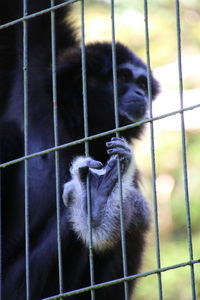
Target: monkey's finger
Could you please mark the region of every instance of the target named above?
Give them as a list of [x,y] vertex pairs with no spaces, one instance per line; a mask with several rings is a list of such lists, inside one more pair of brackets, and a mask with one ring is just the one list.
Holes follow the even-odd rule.
[[131,153],[130,151],[120,147],[117,147],[109,149],[108,148],[107,153],[110,155],[117,155],[129,158],[131,158]]
[[78,168],[79,170],[87,168],[101,169],[103,166],[103,164],[99,161],[95,160],[91,158],[85,158],[83,162],[80,163],[82,164],[79,164]]
[[112,170],[114,170],[112,169],[117,167],[117,160],[113,158],[114,159],[111,159],[108,161],[105,169],[106,173],[110,172]]
[[125,139],[121,138],[112,138],[111,141],[107,142],[106,144],[107,148],[118,147],[123,147],[123,148],[128,150],[131,151],[129,144],[127,143]]
[[100,161],[96,161],[96,160],[91,159],[88,161],[88,165],[86,165],[90,168],[96,169],[100,169],[104,166],[103,165]]
[[125,141],[124,138],[117,137],[113,137],[112,136],[111,141],[120,141],[124,142]]
[[107,148],[110,148],[119,147],[125,150],[126,151],[132,152],[131,151],[129,145],[127,145],[127,144],[123,142],[123,143],[120,141],[114,141],[110,142],[107,142],[106,144]]
[[89,157],[80,157],[75,160],[71,169],[70,170],[71,173],[75,175],[73,176],[79,176],[80,179],[84,181],[86,178],[90,168],[97,169],[101,169],[103,166],[104,165],[100,162],[93,159]]

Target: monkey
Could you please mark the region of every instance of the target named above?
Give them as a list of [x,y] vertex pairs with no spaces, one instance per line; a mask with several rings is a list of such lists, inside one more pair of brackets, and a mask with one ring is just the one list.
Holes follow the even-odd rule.
[[[141,264],[143,250],[145,245],[145,235],[148,229],[150,217],[148,205],[139,188],[139,173],[135,161],[131,143],[141,137],[145,125],[141,124],[121,131],[121,137],[115,137],[115,134],[106,134],[89,142],[89,156],[85,158],[84,143],[79,143],[70,147],[66,146],[58,151],[60,211],[60,228],[62,259],[63,292],[90,286],[88,222],[86,183],[86,178],[89,177],[91,196],[91,219],[94,265],[94,276],[96,284],[124,277],[123,276],[120,224],[120,188],[117,173],[119,163],[122,182],[122,203],[124,210],[124,218],[128,275],[136,274]],[[29,292],[31,300],[36,300],[59,294],[57,238],[55,154],[51,151],[42,155],[36,155],[27,160],[28,176],[29,242]],[[54,137],[50,35],[50,15],[46,14],[28,21],[29,64],[28,71],[29,78],[28,93],[28,155],[54,147]],[[2,299],[26,299],[26,289],[24,191],[24,162],[18,162],[1,169],[2,261]],[[0,159],[2,164],[24,156],[24,142],[22,36],[22,24],[18,23],[9,28],[0,30],[1,47],[0,51],[5,61],[1,60],[0,78],[3,82],[0,94]],[[82,94],[81,61],[81,49],[75,35],[73,27],[69,22],[65,25],[63,21],[65,14],[70,15],[68,5],[65,10],[60,9],[56,12],[57,86],[58,145],[69,143],[84,138],[84,120]],[[112,63],[112,47],[110,43],[98,42],[86,45],[86,69],[89,136],[115,129]],[[119,126],[129,125],[147,117],[148,105],[147,68],[144,62],[124,45],[116,42],[117,81]],[[96,299],[112,299],[121,300],[124,296],[124,288],[122,283],[112,286],[100,288],[95,291]],[[17,0],[13,4],[13,9],[9,11],[7,1],[0,3],[0,15],[5,23],[21,16],[23,10]],[[44,0],[39,3],[30,0],[28,12],[33,13],[50,6],[48,1]],[[158,83],[151,73],[151,86],[153,100],[160,90]],[[91,299],[88,292],[70,296],[73,300]],[[128,283],[132,291],[134,287],[135,280]]]

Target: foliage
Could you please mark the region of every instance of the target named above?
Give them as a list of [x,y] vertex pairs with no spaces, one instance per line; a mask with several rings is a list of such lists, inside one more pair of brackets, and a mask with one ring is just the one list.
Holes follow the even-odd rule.
[[[169,132],[157,131],[155,127],[155,154],[157,177],[157,193],[158,207],[161,259],[161,266],[164,267],[188,261],[189,257],[187,229],[187,219],[185,199],[182,160],[181,141],[180,132]],[[199,223],[200,216],[199,201],[199,175],[200,164],[199,157],[200,147],[199,132],[189,132],[187,135],[187,155],[189,182],[189,191],[193,241],[194,259],[199,259],[200,232]],[[172,299],[191,300],[190,268],[186,267],[165,272],[162,276],[164,299]],[[143,171],[143,189],[145,194],[152,198],[152,191],[151,176],[152,178],[151,166],[150,143],[149,136],[147,136],[136,149],[136,160],[139,161],[139,166]],[[157,276],[153,275],[139,280],[137,289],[135,299],[146,300],[150,294],[151,300],[158,299],[157,290]],[[152,231],[149,237],[144,263],[143,271],[145,271],[157,268],[154,229],[152,224]],[[195,269],[197,294],[200,298],[200,264],[196,264]],[[165,137],[163,140],[163,133]]]
[[[148,1],[149,15],[149,22],[151,49],[152,54],[151,57],[153,67],[159,66],[170,62],[177,58],[176,25],[176,12],[175,1],[169,0],[155,0],[153,1]],[[145,49],[144,26],[144,1],[132,0],[117,0],[115,5],[116,21],[116,38],[128,45],[144,58],[146,57]],[[181,15],[182,36],[183,54],[187,53],[194,54],[199,53],[200,39],[200,2],[197,0],[184,0],[180,1]],[[88,22],[90,29],[86,30],[86,39],[89,41],[93,39],[95,34],[96,39],[111,39],[111,32],[109,24],[110,5],[110,1],[95,1],[87,1],[86,14],[87,19],[92,17],[93,20],[101,20],[101,23],[98,23],[97,27],[93,26]],[[93,35],[91,32],[91,27],[93,30]]]

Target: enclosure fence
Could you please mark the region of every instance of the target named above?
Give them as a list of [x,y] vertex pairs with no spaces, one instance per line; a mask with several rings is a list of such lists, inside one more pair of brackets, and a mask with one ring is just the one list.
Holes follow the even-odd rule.
[[[190,106],[185,108],[183,104],[183,90],[182,67],[181,44],[181,26],[179,0],[175,0],[176,6],[177,53],[178,61],[180,100],[180,109],[155,117],[153,116],[152,107],[151,75],[150,70],[151,65],[150,52],[148,11],[148,1],[144,0],[144,11],[146,46],[146,52],[148,72],[148,91],[150,106],[150,117],[144,120],[125,126],[119,127],[116,63],[115,42],[115,5],[114,0],[110,1],[110,11],[112,34],[112,52],[114,95],[115,119],[115,129],[90,136],[88,132],[87,97],[87,89],[86,66],[84,12],[84,0],[80,1],[74,0],[66,1],[60,4],[56,5],[54,0],[50,1],[51,7],[32,14],[28,14],[27,6],[29,0],[23,0],[23,17],[0,26],[0,30],[13,26],[18,23],[23,23],[23,63],[24,85],[24,156],[1,164],[0,168],[5,168],[9,166],[20,162],[24,162],[25,182],[24,181],[25,195],[25,237],[26,267],[26,300],[30,300],[30,284],[31,280],[30,276],[29,261],[30,254],[29,245],[29,194],[28,167],[29,159],[49,153],[54,151],[55,157],[56,189],[57,219],[57,237],[59,280],[59,294],[45,299],[62,299],[89,291],[91,292],[91,299],[95,300],[95,290],[117,284],[124,283],[124,299],[129,300],[128,281],[135,279],[157,274],[158,282],[159,299],[163,300],[162,283],[162,273],[171,270],[184,267],[189,266],[191,271],[191,300],[197,299],[195,288],[195,278],[194,265],[200,263],[200,259],[194,259],[193,254],[190,207],[188,187],[187,153],[186,148],[184,112],[199,108],[200,104]],[[60,185],[59,170],[59,150],[83,143],[85,144],[85,155],[89,156],[89,142],[98,138],[112,134],[119,136],[121,132],[145,123],[150,123],[151,145],[152,177],[152,182],[154,205],[154,223],[156,242],[157,269],[128,276],[127,269],[127,263],[122,198],[122,185],[120,184],[121,214],[120,218],[121,222],[121,237],[123,268],[123,277],[118,279],[95,285],[92,238],[91,217],[91,206],[89,186],[89,178],[87,184],[88,223],[90,228],[89,237],[89,256],[91,285],[87,287],[64,293],[63,288],[63,275],[62,265],[60,225],[60,194],[59,189]],[[159,232],[156,181],[155,144],[154,143],[154,123],[158,120],[170,117],[175,115],[180,115],[181,130],[182,138],[182,156],[184,177],[184,181],[187,230],[189,260],[181,263],[161,268]],[[75,141],[59,145],[58,138],[57,97],[56,66],[56,52],[55,11],[74,2],[81,2],[81,9],[80,13],[82,22],[81,31],[82,65],[83,98],[84,116],[84,131],[85,137]],[[28,154],[28,133],[29,129],[28,118],[28,71],[29,67],[28,60],[28,21],[44,14],[51,14],[52,83],[53,106],[54,128],[54,146],[45,150],[30,154]],[[118,160],[118,173],[119,181],[121,184],[120,164]]]

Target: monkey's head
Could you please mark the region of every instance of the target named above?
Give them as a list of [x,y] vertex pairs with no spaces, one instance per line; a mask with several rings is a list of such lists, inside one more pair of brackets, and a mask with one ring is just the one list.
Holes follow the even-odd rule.
[[[87,88],[88,114],[89,134],[94,134],[115,128],[114,99],[113,69],[112,60],[112,47],[110,43],[96,43],[90,44],[86,47],[86,70]],[[147,68],[145,64],[135,54],[122,44],[116,43],[116,58],[117,80],[118,103],[119,121],[121,126],[127,125],[143,119],[147,116],[148,106],[149,106],[148,99]],[[68,85],[69,89],[66,95],[67,99],[64,101],[76,102],[80,109],[82,106],[82,94],[81,61],[81,50],[78,48],[68,52],[64,58],[65,65],[60,69],[64,71],[62,78],[67,81],[63,85]],[[125,132],[120,132],[127,138],[137,138],[140,134],[143,126],[137,126]],[[159,91],[159,85],[151,73],[151,87],[152,97],[154,100]]]

